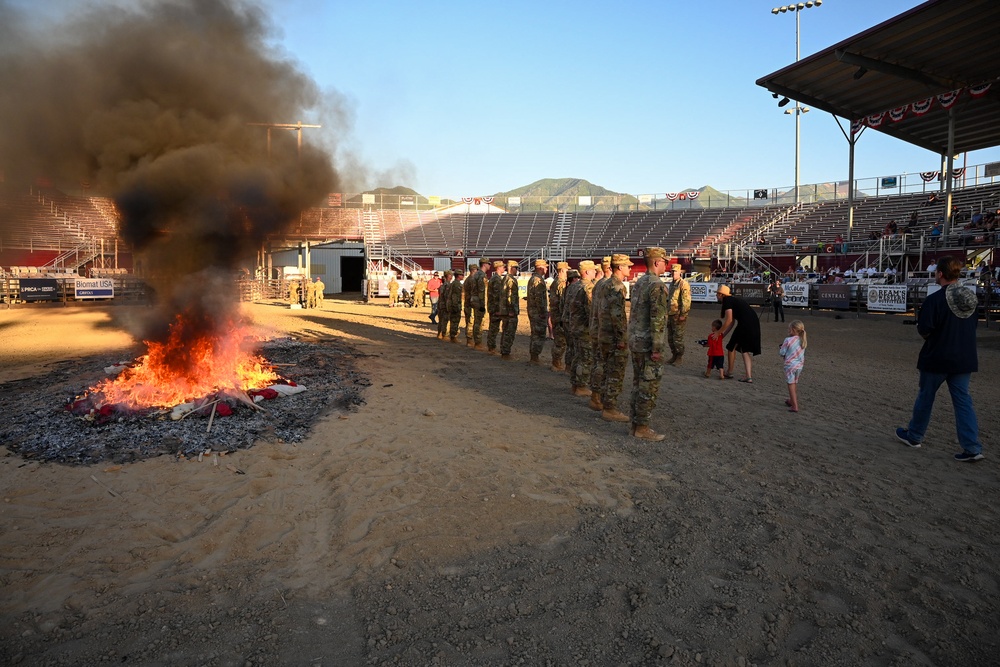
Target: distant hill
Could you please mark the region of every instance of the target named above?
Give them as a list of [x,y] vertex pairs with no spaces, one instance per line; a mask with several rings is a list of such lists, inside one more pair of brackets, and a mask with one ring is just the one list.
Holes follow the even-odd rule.
[[511,197],[531,197],[531,208],[539,207],[543,210],[579,209],[579,196],[591,196],[591,206],[595,207],[611,205],[617,201],[620,205],[634,205],[638,201],[634,196],[613,191],[578,178],[564,178],[558,179],[546,178],[509,191],[496,193],[494,197],[501,200],[501,204]]

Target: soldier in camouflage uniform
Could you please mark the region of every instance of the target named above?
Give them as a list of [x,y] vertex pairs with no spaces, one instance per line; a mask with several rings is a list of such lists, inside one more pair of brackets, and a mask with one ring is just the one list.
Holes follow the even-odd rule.
[[478,264],[469,265],[469,273],[467,278],[463,282],[463,306],[465,326],[466,344],[469,348],[473,346],[473,311],[471,295],[475,276],[478,272]]
[[461,321],[463,310],[464,284],[463,286],[464,271],[460,269],[455,271],[454,278],[449,287],[448,292],[448,309],[450,326],[449,333],[449,338],[451,343],[457,343],[457,337],[461,327]]
[[486,308],[486,294],[487,272],[490,266],[489,258],[482,258],[479,264],[479,269],[467,279],[466,284],[471,283],[469,290],[469,295],[466,308],[471,306],[473,319],[472,326],[472,338],[474,349],[480,350],[484,349],[482,338],[482,323]]
[[512,348],[516,334],[520,309],[520,300],[518,284],[513,274],[517,269],[517,261],[511,260],[508,263],[508,272],[503,278],[500,289],[500,294],[498,300],[498,311],[503,330],[500,345],[501,359],[510,361]]
[[599,411],[604,410],[600,400],[604,377],[603,367],[598,348],[598,332],[597,311],[603,297],[603,290],[612,275],[612,256],[607,256],[602,258],[599,275],[594,285],[592,296],[592,304],[590,318],[590,338],[592,350],[591,356],[592,360],[589,385],[591,390],[591,399],[589,407],[594,410]]
[[318,275],[315,279],[315,299],[316,307],[322,309],[324,304],[325,289],[325,285]]
[[527,285],[527,309],[531,335],[529,351],[530,355],[529,364],[541,365],[540,357],[547,334],[548,314],[548,287],[545,281],[548,265],[546,260],[539,259],[534,262],[534,271]]
[[601,368],[603,375],[599,399],[602,405],[601,419],[613,422],[629,422],[630,418],[618,409],[617,402],[622,390],[628,356],[628,343],[624,280],[628,277],[630,267],[633,265],[628,256],[623,254],[614,254],[612,258],[612,274],[603,287],[600,301],[598,301],[596,286],[594,294],[594,310],[597,315],[596,352],[601,358],[600,363],[594,365]]
[[438,338],[444,340],[447,336],[447,328],[450,321],[450,315],[448,295],[451,288],[453,277],[452,271],[448,270],[444,272],[442,285],[439,288],[437,320]]
[[291,281],[289,284],[289,300],[290,306],[295,306],[293,305],[299,304],[299,285],[298,281]]
[[501,319],[499,311],[502,286],[506,278],[506,264],[502,259],[493,263],[494,272],[487,284],[487,308],[489,315],[489,325],[487,339],[488,354],[497,355],[497,339],[500,331]]
[[399,287],[396,277],[394,273],[390,273],[390,277],[388,285],[389,295],[389,307],[396,307]]
[[573,395],[591,397],[589,383],[593,352],[590,336],[590,313],[593,288],[595,283],[596,267],[593,261],[583,259],[579,264],[581,280],[567,289],[563,311],[564,324],[567,328],[567,337],[573,352],[573,364],[570,371]]
[[657,399],[663,367],[663,350],[666,345],[665,337],[668,305],[666,286],[659,277],[666,269],[666,251],[658,246],[645,249],[647,272],[637,280],[631,291],[631,311],[628,329],[629,345],[632,356],[634,374],[631,407],[631,425],[630,434],[638,438],[653,441],[661,441],[666,437],[651,429],[648,424]]
[[572,375],[572,370],[575,364],[575,350],[572,344],[572,340],[569,334],[569,311],[567,304],[570,299],[576,290],[580,289],[579,284],[581,279],[580,272],[576,269],[569,269],[567,272],[567,285],[561,298],[560,311],[560,321],[566,340],[565,365],[565,370]]
[[548,297],[549,307],[549,320],[553,338],[551,371],[561,371],[565,369],[563,361],[567,345],[566,335],[561,318],[561,310],[562,300],[567,284],[567,273],[569,266],[567,262],[561,261],[556,264],[557,274],[549,287]]
[[672,281],[668,288],[668,321],[667,325],[668,343],[673,356],[666,363],[677,366],[681,365],[685,349],[684,340],[688,315],[691,309],[691,286],[683,276],[683,267],[679,264],[673,264],[671,268],[672,274]]
[[423,307],[425,295],[427,291],[427,277],[423,274],[419,274],[414,285],[414,308]]

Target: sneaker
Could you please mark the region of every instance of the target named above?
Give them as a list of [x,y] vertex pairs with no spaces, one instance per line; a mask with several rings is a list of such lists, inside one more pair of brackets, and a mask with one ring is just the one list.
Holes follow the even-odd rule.
[[896,438],[911,448],[917,448],[921,447],[921,442],[914,440],[909,434],[907,429],[901,428],[897,428],[895,431]]
[[963,450],[963,451],[959,453],[954,455],[954,460],[961,462],[973,462],[978,461],[983,459],[984,457],[981,453],[975,454],[968,452]]

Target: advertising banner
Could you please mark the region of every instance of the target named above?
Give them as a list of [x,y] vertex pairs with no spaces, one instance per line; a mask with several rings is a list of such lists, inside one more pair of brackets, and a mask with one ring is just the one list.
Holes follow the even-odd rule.
[[718,287],[718,283],[702,283],[690,282],[691,296],[693,302],[716,302],[716,292]]
[[850,285],[840,284],[842,285],[818,285],[818,307],[828,309],[839,309],[850,310]]
[[20,300],[28,301],[58,300],[59,296],[59,288],[57,279],[52,278],[23,278],[19,280]]
[[79,278],[75,280],[75,297],[77,300],[94,299],[114,298],[114,280],[105,278],[99,279],[89,279]]
[[871,285],[868,289],[867,307],[868,311],[903,312],[907,312],[907,286],[903,285]]
[[760,283],[748,283],[744,284],[737,284],[733,285],[733,295],[740,297],[752,305],[763,305],[767,298],[767,285]]
[[802,282],[786,283],[782,286],[784,290],[784,295],[782,299],[782,305],[785,307],[796,307],[807,308],[809,305],[809,294],[810,284]]

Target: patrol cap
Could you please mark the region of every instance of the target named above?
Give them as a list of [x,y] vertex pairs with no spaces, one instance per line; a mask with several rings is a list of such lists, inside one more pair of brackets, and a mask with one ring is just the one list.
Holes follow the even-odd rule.
[[534,267],[537,268],[547,268],[548,264],[546,260],[542,259],[538,259],[534,261]]
[[556,266],[557,270],[569,269],[569,263],[565,261],[559,261]]
[[578,269],[581,274],[586,271],[595,269],[596,267],[595,263],[590,260],[581,260],[578,265]]
[[662,259],[666,259],[667,253],[665,249],[661,247],[649,247],[645,249],[644,253],[647,260]]
[[717,294],[720,294],[724,296],[731,296],[731,291],[728,285],[720,285],[717,290]]
[[630,260],[629,256],[625,254],[614,254],[611,258],[610,264],[625,267],[629,267],[634,265]]
[[609,267],[612,265],[613,261],[612,262],[613,257],[611,256],[605,256],[604,258],[603,256],[601,263],[602,267]]
[[453,275],[453,271],[449,270],[445,270],[444,272],[444,276],[446,277],[451,276]]
[[519,266],[519,263],[515,260],[508,260],[507,264],[508,268],[515,268]]
[[683,272],[683,266],[680,264],[673,264],[671,267],[671,271],[678,271]]
[[455,275],[459,276],[463,276],[465,275],[465,271],[462,269],[458,269],[455,271]]
[[484,265],[489,266],[491,265],[491,261],[488,257],[484,257],[479,260],[479,266]]
[[581,274],[578,270],[574,269],[569,269],[567,273],[567,278],[570,279],[575,278],[579,278]]
[[504,260],[497,260],[493,262],[493,268],[496,269],[501,268],[505,266],[505,264]]

